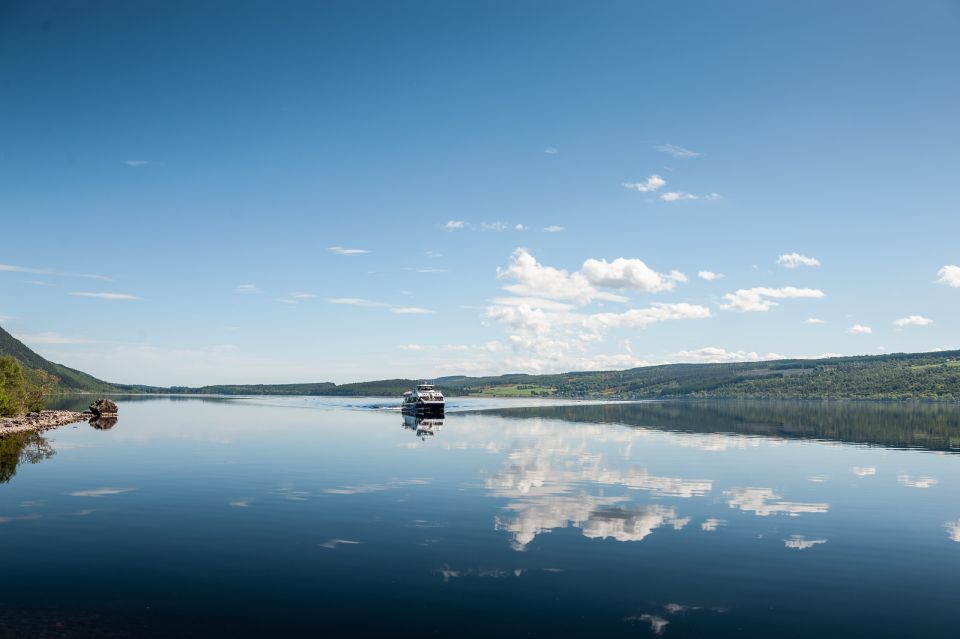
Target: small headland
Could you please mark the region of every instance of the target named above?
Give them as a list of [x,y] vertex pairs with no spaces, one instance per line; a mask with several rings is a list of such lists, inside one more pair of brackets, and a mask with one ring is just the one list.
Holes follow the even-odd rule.
[[95,428],[107,429],[116,424],[117,406],[112,400],[97,400],[90,405],[90,410],[82,412],[59,410],[45,410],[28,413],[24,415],[9,417],[0,417],[0,438],[26,432],[38,432],[81,421],[89,421]]

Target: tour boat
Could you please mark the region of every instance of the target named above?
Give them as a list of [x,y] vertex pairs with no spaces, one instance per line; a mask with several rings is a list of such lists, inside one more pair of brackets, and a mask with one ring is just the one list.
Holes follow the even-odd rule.
[[422,413],[436,413],[441,414],[444,412],[445,404],[444,398],[441,392],[436,389],[434,385],[424,381],[417,386],[416,390],[404,392],[402,408],[404,412],[424,414]]

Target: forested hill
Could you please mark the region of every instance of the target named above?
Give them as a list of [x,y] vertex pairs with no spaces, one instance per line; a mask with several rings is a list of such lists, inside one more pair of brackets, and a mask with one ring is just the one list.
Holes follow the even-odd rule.
[[[772,398],[900,400],[921,399],[960,401],[960,351],[831,358],[814,360],[798,359],[728,364],[677,364],[637,368],[623,371],[579,372],[548,375],[513,374],[489,377],[454,376],[437,378],[433,381],[449,396],[551,397],[629,399],[670,398]],[[338,385],[330,383],[270,385],[249,385],[163,388],[119,385],[122,389],[135,392],[164,392],[202,394],[248,394],[358,396],[399,396],[416,385],[416,379],[391,379]]]
[[889,400],[928,399],[960,401],[960,351],[829,358],[815,360],[795,359],[733,364],[677,364],[637,368],[623,371],[570,373],[555,375],[512,375],[484,378],[452,377],[435,380],[439,386],[467,394],[538,395],[567,397],[648,398],[794,398],[817,399],[878,399]]
[[1,327],[0,328],[0,355],[10,355],[16,358],[24,366],[30,369],[41,370],[57,377],[59,381],[58,386],[60,391],[73,392],[115,392],[119,389],[112,384],[105,382],[85,373],[50,361],[37,354]]

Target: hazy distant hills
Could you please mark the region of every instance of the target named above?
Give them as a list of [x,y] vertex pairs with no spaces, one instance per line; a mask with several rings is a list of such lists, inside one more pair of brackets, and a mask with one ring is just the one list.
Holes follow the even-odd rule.
[[[776,398],[900,400],[921,399],[960,401],[960,351],[827,358],[814,360],[794,359],[728,364],[675,364],[637,368],[623,371],[579,372],[545,375],[512,374],[488,377],[448,376],[432,380],[449,396],[553,397],[630,399],[647,398]],[[102,392],[249,395],[399,396],[420,381],[413,379],[393,379],[337,385],[331,382],[290,384],[218,385],[198,387],[162,387],[104,382],[85,373],[48,361],[0,328],[0,355],[12,355],[31,368],[43,370],[59,377],[61,390],[68,392]]]

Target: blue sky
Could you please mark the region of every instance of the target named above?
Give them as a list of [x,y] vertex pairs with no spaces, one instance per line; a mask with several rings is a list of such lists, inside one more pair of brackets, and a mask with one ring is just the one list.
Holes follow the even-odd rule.
[[0,216],[0,324],[46,356],[109,380],[158,384],[315,381],[628,367],[652,363],[915,351],[960,347],[960,216],[957,205],[960,92],[960,6],[952,2],[514,2],[171,2],[3,3],[0,7]]

